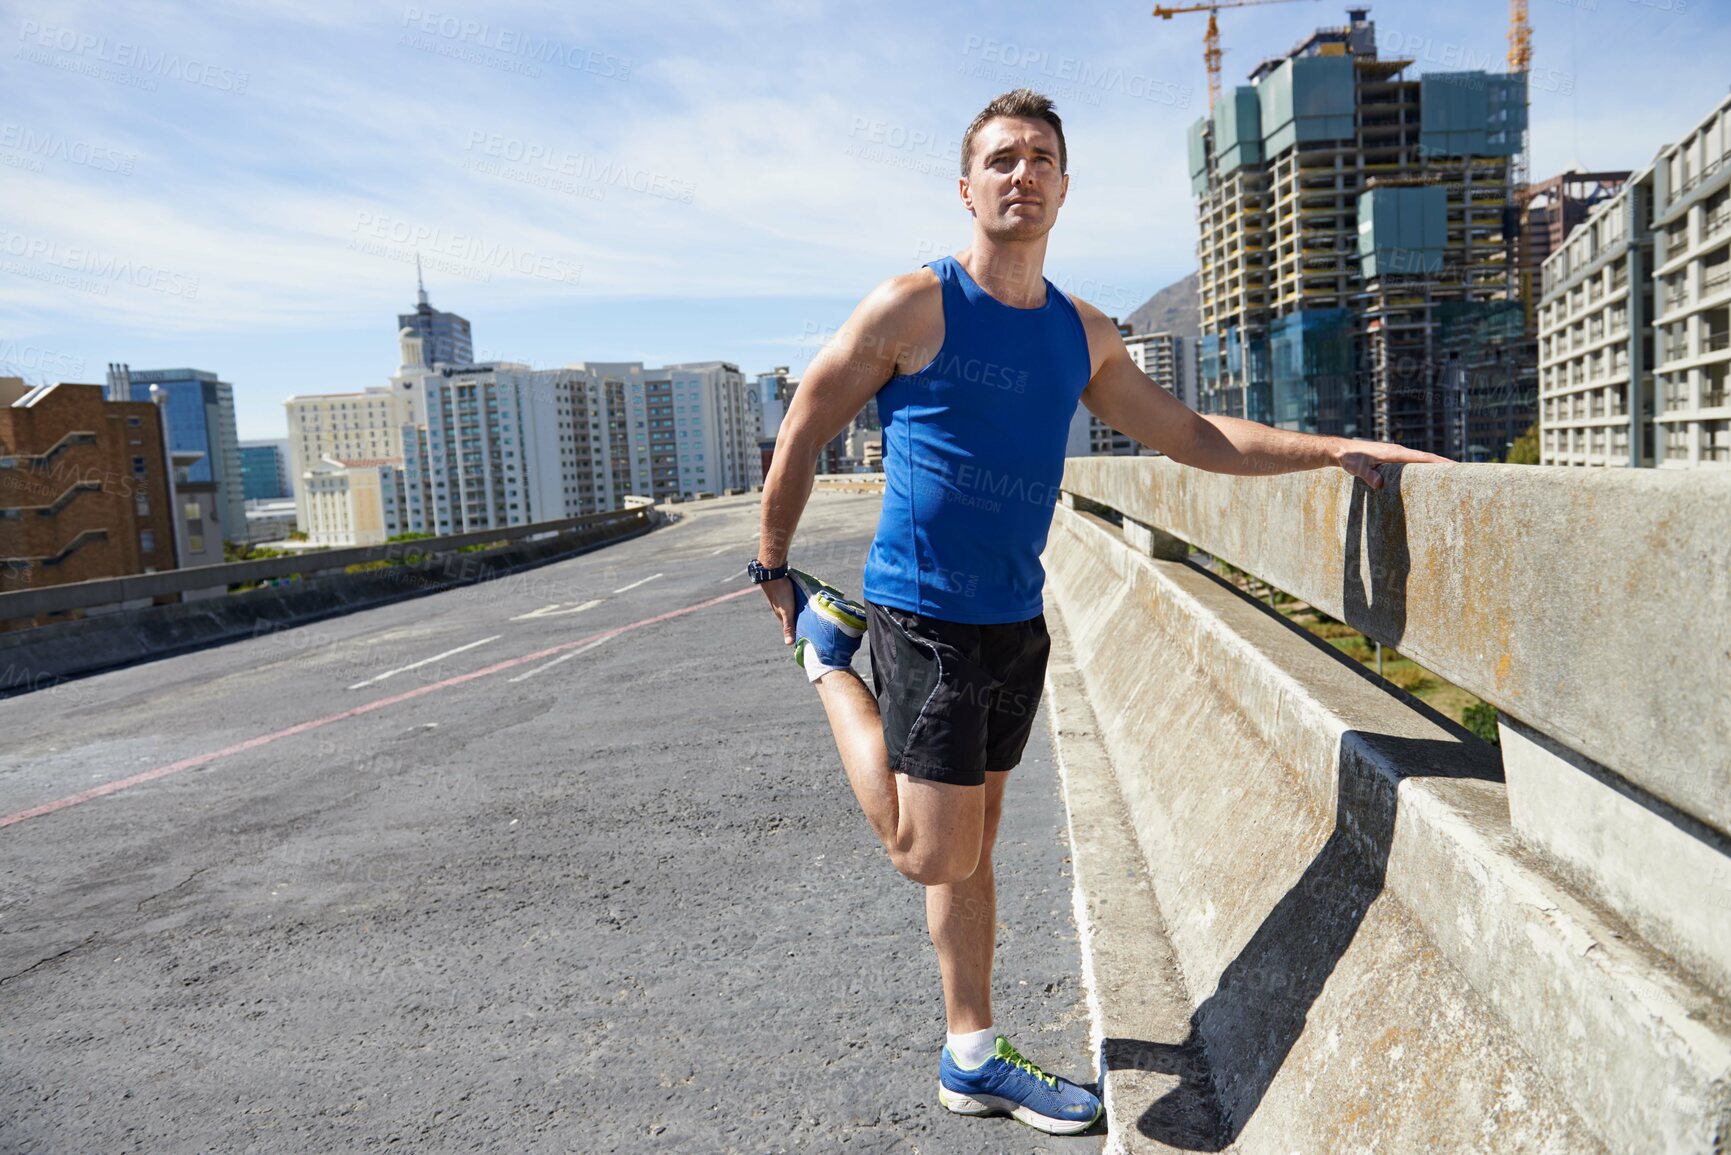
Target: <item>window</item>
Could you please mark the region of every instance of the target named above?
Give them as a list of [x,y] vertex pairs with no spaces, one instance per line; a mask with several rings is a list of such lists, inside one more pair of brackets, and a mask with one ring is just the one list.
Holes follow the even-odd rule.
[[150,530],[144,530],[140,532],[140,544],[141,552],[149,554],[155,552],[154,532]]
[[136,515],[141,517],[149,515],[149,506],[148,495],[143,490],[136,493],[135,511]]

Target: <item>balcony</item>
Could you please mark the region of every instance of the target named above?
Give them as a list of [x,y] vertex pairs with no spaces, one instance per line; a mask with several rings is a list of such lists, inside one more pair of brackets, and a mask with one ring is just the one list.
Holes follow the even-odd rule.
[[1731,226],[1731,211],[1719,210],[1703,218],[1702,240],[1705,241],[1717,236]]

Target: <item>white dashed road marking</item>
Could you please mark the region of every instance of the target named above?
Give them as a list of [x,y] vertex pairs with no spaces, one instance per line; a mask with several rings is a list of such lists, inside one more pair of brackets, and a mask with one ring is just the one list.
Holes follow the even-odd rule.
[[517,615],[509,620],[515,621],[580,613],[601,604],[603,599],[594,599],[578,604],[555,603],[524,614]]
[[360,689],[400,673],[410,671],[498,639],[501,635],[494,635],[399,668],[382,673],[364,681],[348,686],[350,690]]
[[568,652],[543,665],[511,678],[507,680],[512,683],[521,682],[544,670],[549,669],[565,661],[596,648],[611,639],[607,636]]

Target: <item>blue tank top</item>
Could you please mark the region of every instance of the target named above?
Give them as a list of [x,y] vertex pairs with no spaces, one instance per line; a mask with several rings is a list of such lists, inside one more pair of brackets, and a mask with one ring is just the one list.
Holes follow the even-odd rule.
[[1040,616],[1045,573],[1040,562],[1056,504],[1071,420],[1092,373],[1085,329],[1073,303],[1047,279],[1045,305],[1030,309],[1007,306],[986,293],[953,256],[928,263],[941,281],[945,333],[940,351],[924,369],[892,378],[878,393],[887,491],[864,573],[863,595],[880,604],[952,622],[999,625]]

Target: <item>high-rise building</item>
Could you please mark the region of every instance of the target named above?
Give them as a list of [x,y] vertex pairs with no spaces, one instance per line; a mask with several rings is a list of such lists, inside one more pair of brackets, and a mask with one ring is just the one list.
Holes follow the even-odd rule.
[[622,507],[627,493],[662,501],[761,483],[755,438],[760,419],[752,412],[743,378],[736,366],[722,362],[676,364],[654,370],[639,363],[588,362],[543,371],[512,363],[440,367],[417,382],[427,413],[424,444],[417,442],[406,452],[406,499],[411,527],[442,533],[571,517]]
[[[579,516],[580,504],[568,491],[567,478],[574,478],[590,432],[576,430],[575,385],[586,378],[582,371],[534,371],[527,366],[502,362],[490,365],[441,365],[422,379],[421,390],[426,400],[426,457],[419,462],[431,493],[431,507],[422,513],[428,533],[458,533]],[[566,442],[566,436],[580,436],[579,442]]]
[[1196,405],[1195,359],[1191,342],[1179,334],[1160,332],[1145,334],[1136,334],[1125,337],[1124,342],[1132,360],[1151,378],[1164,389],[1192,408]]
[[1504,218],[1508,210],[1511,159],[1520,147],[1525,123],[1525,75],[1473,71],[1405,76],[1410,60],[1380,58],[1365,9],[1350,9],[1348,26],[1319,30],[1283,56],[1264,61],[1189,132],[1190,174],[1198,205],[1201,315],[1199,408],[1309,432],[1376,437],[1458,457],[1470,399],[1449,395],[1465,378],[1445,372],[1441,307],[1452,302],[1470,314],[1513,295]]
[[775,444],[791,393],[789,382],[789,366],[777,366],[771,372],[758,374],[748,399],[758,415],[757,444],[762,475],[767,477],[773,458]]
[[[849,424],[818,449],[815,470],[816,474],[836,474],[852,472],[848,456]],[[784,417],[800,387],[802,378],[785,375],[785,370],[779,369],[775,372],[781,376],[783,385]],[[877,421],[875,396],[855,418],[855,422],[868,421],[871,428],[882,429]],[[766,443],[760,442],[760,459],[762,463],[762,477],[767,477],[773,455],[774,443],[773,438]]]
[[[357,524],[385,524],[384,514],[369,512],[346,518],[334,512],[350,507],[347,475],[334,476],[332,463],[397,461],[400,465],[405,456],[404,439],[413,405],[409,397],[389,387],[373,387],[360,392],[291,396],[284,401],[288,428],[288,464],[293,481],[297,523],[310,545],[373,544],[348,538],[348,530]],[[323,512],[314,515],[314,489]],[[316,488],[309,483],[315,473],[319,478]],[[366,480],[356,483],[372,493]]]
[[[1195,407],[1195,361],[1192,342],[1179,335],[1170,333],[1131,334],[1127,325],[1120,325],[1120,332],[1131,360],[1158,385],[1191,407]],[[1114,429],[1080,404],[1072,418],[1066,446],[1066,456],[1114,456],[1137,455],[1154,452],[1131,437]]]
[[247,502],[292,498],[294,492],[289,464],[289,448],[287,440],[251,440],[239,442],[242,470],[244,497]]
[[232,385],[219,379],[214,373],[196,369],[133,370],[126,364],[109,365],[106,397],[114,401],[147,400],[150,385],[157,385],[165,400],[171,451],[197,452],[204,455],[187,469],[190,482],[213,482],[216,486],[216,505],[221,511],[222,541],[245,541],[245,492]]
[[1723,468],[1731,465],[1731,396],[1726,387],[1731,365],[1731,98],[1724,100],[1682,140],[1662,148],[1650,167],[1628,179],[1544,264],[1539,317],[1540,453],[1543,464]]
[[469,321],[453,313],[439,311],[431,306],[421,277],[419,260],[417,256],[417,303],[414,312],[398,315],[399,335],[406,330],[421,342],[425,365],[431,366],[441,363],[467,365],[473,361],[473,348]]
[[738,367],[724,361],[677,363],[646,373],[642,398],[648,443],[650,489],[635,491],[656,497],[749,488],[763,481],[757,435],[761,417],[748,402],[746,383]]

